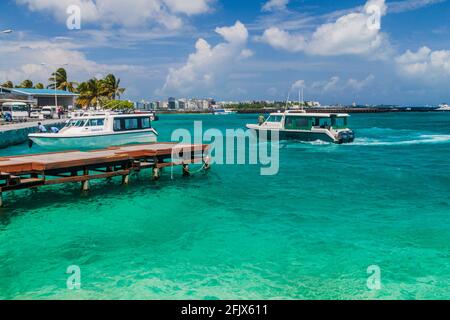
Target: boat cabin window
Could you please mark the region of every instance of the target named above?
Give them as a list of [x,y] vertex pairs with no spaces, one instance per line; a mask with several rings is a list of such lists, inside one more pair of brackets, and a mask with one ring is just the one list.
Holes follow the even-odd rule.
[[113,129],[115,131],[121,131],[122,129],[122,123],[121,119],[116,119],[114,120]]
[[150,118],[142,118],[142,128],[145,129],[151,128],[151,123]]
[[86,126],[88,127],[103,126],[104,124],[104,119],[90,119],[87,124]]
[[331,119],[332,123],[332,127],[336,129],[343,129],[348,127],[348,124],[347,117],[334,117]]
[[331,126],[332,122],[330,117],[329,119],[328,117],[326,118],[314,118],[313,121],[313,126],[317,127],[324,128]]
[[134,130],[147,129],[151,128],[151,123],[150,118],[146,117],[137,117],[135,118],[122,118],[114,119],[114,131],[123,131]]
[[308,117],[288,116],[287,115],[285,122],[285,128],[288,129],[294,130],[299,129],[299,130],[306,129],[310,129],[310,122]]
[[125,120],[125,130],[129,130],[138,129],[138,119],[136,118],[128,118],[126,119]]
[[267,120],[267,122],[280,122],[282,121],[282,117],[281,115],[279,116],[272,116],[274,115],[270,116]]

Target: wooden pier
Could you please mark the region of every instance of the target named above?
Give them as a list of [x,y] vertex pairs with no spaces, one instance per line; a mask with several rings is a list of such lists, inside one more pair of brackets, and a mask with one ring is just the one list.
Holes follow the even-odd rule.
[[0,206],[3,205],[2,193],[21,189],[38,188],[43,186],[79,182],[84,191],[89,190],[89,181],[97,179],[107,179],[121,175],[123,184],[129,184],[129,174],[147,169],[152,169],[151,177],[156,180],[160,178],[160,170],[165,167],[182,166],[184,175],[189,175],[189,164],[196,163],[203,163],[207,169],[210,163],[207,154],[210,145],[184,145],[172,143],[153,143],[110,148],[90,151],[72,151],[29,155],[6,157],[0,157]]

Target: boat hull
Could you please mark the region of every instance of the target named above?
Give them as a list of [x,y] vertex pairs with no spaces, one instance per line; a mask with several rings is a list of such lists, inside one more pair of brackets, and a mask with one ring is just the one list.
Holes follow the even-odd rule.
[[[293,140],[309,142],[318,141],[322,141],[332,143],[336,143],[336,141],[330,138],[327,134],[323,133],[301,132],[297,132],[277,131],[279,140]],[[268,130],[255,130],[258,137],[263,139],[267,137],[267,140],[272,140],[274,135],[274,131]]]
[[157,141],[157,137],[152,131],[148,131],[144,132],[136,132],[128,133],[112,134],[89,136],[72,137],[53,135],[55,136],[35,134],[28,137],[35,144],[45,148],[71,149],[88,148],[103,148],[113,146],[118,146],[137,143],[152,143]]
[[283,130],[266,130],[257,128],[253,126],[248,126],[248,128],[254,130],[259,139],[273,140],[275,132],[278,133],[278,138],[280,141],[287,140],[292,140],[308,142],[321,141],[328,143],[340,144],[353,142],[354,138],[342,140],[333,138],[325,132],[299,131]]

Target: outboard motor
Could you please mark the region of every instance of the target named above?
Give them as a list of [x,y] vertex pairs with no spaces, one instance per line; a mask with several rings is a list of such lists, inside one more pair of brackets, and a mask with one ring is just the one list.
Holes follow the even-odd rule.
[[355,137],[354,131],[350,130],[349,132],[348,130],[348,142],[350,143],[354,141]]
[[349,131],[344,131],[340,132],[338,136],[339,144],[350,143],[354,141],[355,137],[355,135],[353,131],[351,130],[347,130]]
[[348,133],[345,131],[339,133],[339,143],[342,144],[347,143],[348,139]]

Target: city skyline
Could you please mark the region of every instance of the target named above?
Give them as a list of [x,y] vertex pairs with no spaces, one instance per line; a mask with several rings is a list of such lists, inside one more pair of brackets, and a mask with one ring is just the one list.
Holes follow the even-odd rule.
[[[204,0],[189,1],[169,0],[136,1],[133,6],[123,6],[121,1],[55,1],[18,0],[1,2],[0,30],[14,29],[14,33],[1,36],[0,82],[10,80],[16,83],[25,79],[41,82],[47,80],[52,69],[42,64],[55,65],[69,64],[65,67],[73,81],[95,76],[100,77],[112,72],[122,79],[123,86],[127,88],[124,99],[153,101],[176,97],[214,97],[219,101],[274,100],[285,101],[290,90],[294,96],[301,87],[305,91],[305,100],[320,101],[324,104],[342,103],[419,105],[443,103],[449,100],[450,60],[449,23],[450,3],[445,0],[386,1],[380,0],[358,1],[324,1],[320,6],[309,0],[234,1]],[[69,30],[67,24],[69,5],[80,7],[81,29]],[[367,22],[373,17],[373,6],[379,8],[380,28],[368,28]]]

